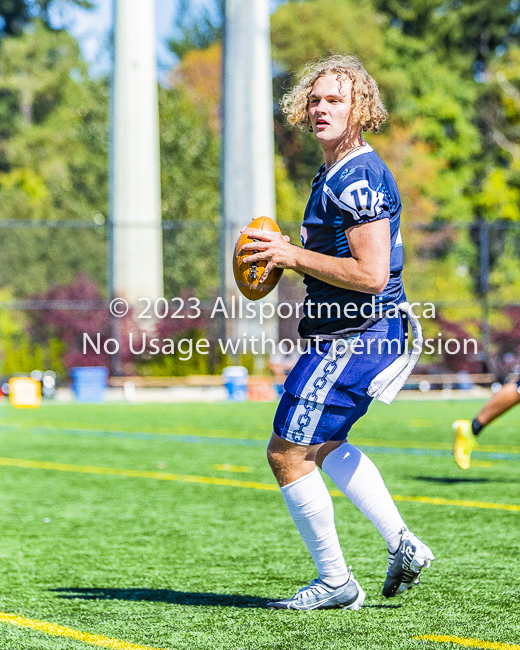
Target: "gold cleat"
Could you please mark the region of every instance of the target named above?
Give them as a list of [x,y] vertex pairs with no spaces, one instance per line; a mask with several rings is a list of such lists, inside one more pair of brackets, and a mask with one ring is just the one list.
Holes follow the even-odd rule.
[[455,437],[453,453],[455,461],[460,468],[464,470],[469,469],[471,462],[471,453],[476,443],[476,439],[472,431],[471,423],[469,420],[461,419],[454,422],[452,426],[455,433]]

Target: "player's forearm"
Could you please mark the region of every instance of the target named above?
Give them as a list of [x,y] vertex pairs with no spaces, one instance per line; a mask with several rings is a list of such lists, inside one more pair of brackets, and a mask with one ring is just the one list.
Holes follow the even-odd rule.
[[389,265],[383,265],[379,260],[367,261],[358,260],[354,258],[338,258],[308,250],[300,249],[295,260],[295,265],[291,267],[295,271],[309,275],[334,286],[370,294],[377,294],[384,290],[389,281]]

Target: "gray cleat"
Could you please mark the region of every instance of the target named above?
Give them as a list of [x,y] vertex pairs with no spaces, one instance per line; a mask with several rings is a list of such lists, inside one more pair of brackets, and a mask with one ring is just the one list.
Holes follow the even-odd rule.
[[365,593],[354,578],[351,572],[348,582],[337,588],[330,587],[319,579],[314,579],[310,585],[303,588],[293,597],[284,600],[271,602],[267,604],[267,608],[274,609],[309,610],[338,608],[342,609],[359,610],[365,599]]
[[388,560],[389,564],[387,574],[382,593],[387,598],[393,597],[419,584],[420,570],[430,567],[431,561],[435,559],[431,550],[412,533],[405,529],[403,529],[399,546],[395,553],[389,553]]

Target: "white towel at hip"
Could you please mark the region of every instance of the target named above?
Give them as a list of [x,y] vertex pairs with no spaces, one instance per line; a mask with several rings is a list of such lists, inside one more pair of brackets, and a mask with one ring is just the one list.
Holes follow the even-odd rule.
[[375,377],[370,384],[368,390],[369,395],[386,404],[390,404],[395,398],[404,385],[420,357],[423,345],[423,339],[422,328],[419,320],[408,302],[405,301],[397,305],[398,309],[407,315],[411,325],[413,336],[413,342],[411,350],[403,352],[397,359]]

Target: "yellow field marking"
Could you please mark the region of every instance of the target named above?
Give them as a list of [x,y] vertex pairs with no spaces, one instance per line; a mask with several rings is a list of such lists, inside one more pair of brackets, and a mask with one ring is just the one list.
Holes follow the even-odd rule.
[[487,641],[476,639],[445,635],[424,635],[412,637],[417,640],[432,641],[442,643],[454,643],[465,647],[478,648],[489,650],[520,650],[520,645],[507,643]]
[[[350,442],[355,445],[380,447],[401,448],[427,449],[448,450],[452,450],[454,443],[409,441],[359,438],[349,438]],[[510,445],[483,445],[478,442],[474,449],[478,451],[505,453],[520,453],[520,446]]]
[[0,458],[0,465],[28,468],[46,469],[60,471],[78,473],[132,477],[155,479],[180,482],[209,484],[272,491],[278,491],[278,487],[273,484],[266,484],[258,482],[242,481],[233,479],[210,477],[183,475],[154,471],[130,470],[115,468],[108,468],[48,462],[36,461],[21,459]]
[[[119,476],[143,478],[181,482],[206,484],[254,489],[268,491],[278,491],[278,487],[274,484],[223,478],[173,474],[164,472],[108,468],[19,459],[5,458],[0,458],[0,466],[7,466],[42,469],[78,473]],[[475,508],[501,510],[520,512],[520,505],[503,504],[464,500],[453,500],[441,498],[392,495],[394,501],[400,501]],[[331,490],[330,495],[335,496],[344,496],[339,490]]]
[[488,468],[496,466],[496,462],[484,461],[472,461],[471,466],[475,468]]
[[467,500],[453,500],[441,498],[427,497],[416,497],[410,496],[392,495],[393,500],[396,501],[426,503],[436,505],[444,505],[465,507],[474,508],[488,509],[505,510],[515,512],[520,512],[520,505],[513,505],[492,503]]
[[115,650],[161,650],[152,647],[115,639],[109,637],[87,633],[72,629],[68,627],[42,621],[28,619],[22,616],[0,612],[0,622],[8,623],[12,625],[33,629],[50,635],[68,637],[85,643]]
[[219,471],[227,471],[239,473],[249,473],[251,470],[251,468],[247,466],[239,466],[228,464],[216,464],[212,466],[212,468]]
[[452,443],[434,442],[407,441],[360,438],[353,437],[348,440],[354,445],[365,446],[399,448],[428,449],[441,450],[450,450],[454,447]]

